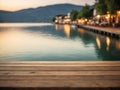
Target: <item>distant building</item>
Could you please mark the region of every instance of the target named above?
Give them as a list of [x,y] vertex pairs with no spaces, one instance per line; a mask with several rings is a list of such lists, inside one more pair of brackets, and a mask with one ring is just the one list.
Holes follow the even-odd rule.
[[68,13],[64,18],[64,22],[63,23],[69,24],[71,21],[70,17],[70,13]]
[[96,16],[97,14],[97,12],[95,8],[93,11],[93,16]]
[[64,20],[64,17],[67,16],[62,14],[60,15],[56,15],[56,18],[55,23],[57,23],[62,24]]
[[116,23],[120,24],[120,10],[117,11],[117,16]]
[[68,15],[60,14],[62,15],[56,15],[56,18],[55,23],[62,24],[69,24],[71,21],[69,12]]

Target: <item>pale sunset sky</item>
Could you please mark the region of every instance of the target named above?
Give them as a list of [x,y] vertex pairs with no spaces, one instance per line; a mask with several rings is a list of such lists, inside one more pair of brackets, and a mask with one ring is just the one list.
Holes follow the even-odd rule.
[[37,7],[51,5],[56,4],[69,3],[79,5],[85,5],[86,2],[87,4],[92,5],[93,4],[95,0],[0,0],[0,10],[13,11],[15,11],[28,8],[36,8]]

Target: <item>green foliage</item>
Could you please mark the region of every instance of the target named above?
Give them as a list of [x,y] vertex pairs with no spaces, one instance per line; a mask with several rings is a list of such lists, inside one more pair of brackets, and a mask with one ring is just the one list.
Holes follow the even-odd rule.
[[120,8],[120,0],[105,0],[106,6],[107,6],[107,10],[108,10],[110,14],[115,14],[117,9],[118,11]]
[[95,4],[95,8],[97,11],[97,13],[102,15],[107,13],[107,11],[111,14],[115,14],[117,9],[118,11],[120,8],[120,0],[98,0],[97,4],[96,2]]
[[105,1],[107,8],[108,12],[111,14],[115,13],[115,7],[114,9],[115,5],[115,1],[113,0],[105,0]]
[[52,21],[55,22],[56,18],[54,17],[53,16]]
[[78,15],[78,11],[73,9],[70,13],[70,17],[72,21],[76,20]]
[[82,11],[81,9],[78,15],[78,18],[90,18],[92,15],[92,13],[89,5],[86,4],[82,9]]
[[107,6],[105,2],[107,0],[97,0],[99,1],[95,4],[95,8],[97,12],[97,13],[101,15],[106,14],[107,10]]
[[83,15],[81,11],[79,11],[77,18],[80,18],[78,19],[82,18]]
[[[99,1],[95,3],[94,7],[96,10],[98,14],[103,15],[107,13],[108,12],[111,14],[115,14],[116,12],[116,10],[120,10],[120,0],[97,0]],[[77,10],[72,10],[71,13],[71,17],[70,15],[71,19],[72,20],[76,20],[78,18],[90,18],[92,15],[91,9],[90,9],[89,5],[86,4],[83,8],[81,8],[83,9],[78,12]]]

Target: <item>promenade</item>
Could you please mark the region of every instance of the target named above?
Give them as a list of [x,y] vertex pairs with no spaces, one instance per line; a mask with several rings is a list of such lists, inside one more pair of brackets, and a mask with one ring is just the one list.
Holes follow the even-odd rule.
[[84,28],[89,31],[93,31],[92,32],[100,34],[105,35],[112,37],[120,38],[120,27],[115,28],[111,27],[107,27],[93,26],[87,25],[77,24],[78,27],[80,27]]

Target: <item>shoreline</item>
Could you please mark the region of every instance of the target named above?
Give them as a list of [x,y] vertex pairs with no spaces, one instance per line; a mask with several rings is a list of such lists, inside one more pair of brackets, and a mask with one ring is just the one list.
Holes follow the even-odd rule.
[[87,25],[77,24],[75,25],[79,28],[80,26],[80,28],[84,28],[85,30],[93,32],[99,34],[111,37],[120,39],[120,28],[113,28],[109,27],[111,28],[107,27],[103,27],[93,26]]

